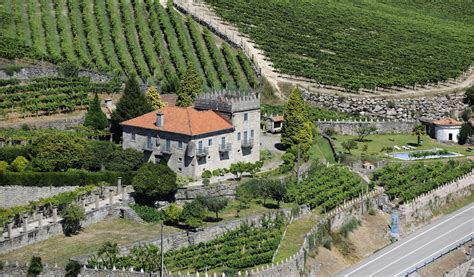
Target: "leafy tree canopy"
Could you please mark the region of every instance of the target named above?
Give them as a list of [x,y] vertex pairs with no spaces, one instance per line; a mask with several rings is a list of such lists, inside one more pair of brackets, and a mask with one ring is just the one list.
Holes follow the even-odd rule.
[[65,171],[70,168],[82,168],[84,165],[84,161],[88,160],[89,157],[88,146],[86,139],[72,135],[61,133],[53,133],[55,134],[42,135],[33,141],[31,149],[34,158],[32,162],[33,162],[37,170],[42,171]]
[[182,211],[180,221],[193,228],[196,228],[202,226],[204,220],[206,215],[206,208],[203,203],[198,199],[196,199],[191,202],[185,204]]
[[71,204],[66,208],[61,211],[61,216],[63,219],[63,228],[65,235],[69,236],[72,235],[79,233],[81,229],[81,220],[85,220],[86,216],[85,212],[83,208],[75,204]]
[[171,170],[166,164],[159,164],[147,163],[138,170],[132,182],[134,190],[139,194],[148,197],[155,199],[168,196],[176,191],[177,186],[176,183],[176,173]]

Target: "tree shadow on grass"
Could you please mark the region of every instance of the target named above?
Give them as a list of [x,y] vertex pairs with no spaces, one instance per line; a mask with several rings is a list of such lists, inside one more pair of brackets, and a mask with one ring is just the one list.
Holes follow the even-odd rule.
[[205,220],[207,222],[219,222],[223,220],[222,218],[208,217],[206,217]]
[[275,143],[274,147],[279,150],[281,151],[285,151],[286,149],[286,147],[281,143]]
[[266,203],[264,204],[263,205],[263,206],[269,209],[278,209],[280,208],[279,205],[278,205],[274,203]]

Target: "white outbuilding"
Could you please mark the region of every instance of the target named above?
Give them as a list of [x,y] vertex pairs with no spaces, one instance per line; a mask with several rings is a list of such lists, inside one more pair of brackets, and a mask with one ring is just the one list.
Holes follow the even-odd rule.
[[442,142],[449,142],[458,143],[458,136],[463,123],[462,122],[452,118],[440,118],[442,119],[434,120],[432,122],[433,131],[429,133],[433,134],[435,139]]

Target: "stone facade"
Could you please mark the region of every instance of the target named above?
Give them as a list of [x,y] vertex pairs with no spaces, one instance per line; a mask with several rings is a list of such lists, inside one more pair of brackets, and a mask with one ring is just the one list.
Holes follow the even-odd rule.
[[[204,95],[196,99],[195,108],[199,110],[212,110],[228,120],[234,128],[192,136],[188,135],[123,125],[123,148],[133,148],[145,152],[145,160],[153,162],[165,161],[176,173],[196,179],[206,170],[214,170],[220,168],[228,168],[234,162],[257,162],[260,158],[260,99],[256,96],[231,96],[224,94],[220,95]],[[164,122],[168,122],[165,117]]]
[[0,208],[6,208],[28,204],[31,201],[35,201],[41,198],[45,198],[53,196],[63,192],[72,191],[78,188],[78,186],[51,187],[36,187],[14,186],[0,186]]
[[371,97],[355,96],[347,97],[325,94],[317,94],[304,91],[303,96],[306,101],[317,106],[323,107],[349,114],[357,114],[379,118],[396,119],[417,119],[421,117],[436,118],[444,117],[452,113],[460,113],[468,106],[462,102],[464,96],[462,93],[446,96],[422,97],[412,98],[390,99],[382,97]]
[[333,121],[335,120],[328,121],[322,120],[318,120],[315,124],[321,134],[327,129],[332,128],[339,134],[344,135],[357,135],[356,129],[363,126],[375,126],[377,129],[375,133],[378,134],[403,134],[412,133],[413,128],[419,122],[415,120],[404,120],[406,121],[398,120],[349,120]]

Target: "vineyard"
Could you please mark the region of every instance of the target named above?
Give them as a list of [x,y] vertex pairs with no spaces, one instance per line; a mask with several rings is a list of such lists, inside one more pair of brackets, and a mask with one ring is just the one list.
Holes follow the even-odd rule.
[[411,1],[366,1],[360,2],[346,1],[298,0],[293,1],[271,0],[267,1],[253,0],[206,0],[220,17],[238,27],[240,31],[250,36],[271,61],[276,69],[282,73],[312,79],[321,84],[334,85],[348,89],[387,87],[395,86],[406,87],[444,81],[461,75],[474,62],[474,2],[461,0],[429,2],[419,0]]
[[27,82],[14,79],[6,80],[0,82],[0,116],[4,116],[8,114],[16,113],[24,116],[29,115],[47,115],[56,113],[69,112],[79,109],[85,109],[89,102],[90,97],[92,93],[112,93],[120,88],[112,83],[92,83],[89,78],[84,77],[74,78],[51,77],[49,78],[37,78]]
[[[222,236],[213,240],[179,249],[166,252],[164,258],[164,263],[167,269],[174,272],[178,271],[195,270],[228,269],[238,269],[251,268],[258,265],[271,263],[273,255],[279,244],[282,236],[283,218],[279,217],[274,221],[265,220],[260,227],[254,227],[246,225],[241,226],[239,229],[227,232]],[[118,268],[125,267],[143,268],[147,271],[158,271],[159,267],[159,256],[155,255],[157,259],[151,259],[149,263],[143,265],[144,257],[150,257],[155,254],[159,254],[159,250],[155,247],[145,246],[139,246],[140,249],[132,249],[130,255],[113,259],[117,262],[111,265],[104,255],[94,255],[88,262],[88,266],[102,268],[106,266],[110,267],[114,266]],[[141,253],[141,257],[135,257],[134,253]]]
[[332,166],[328,167],[318,164],[312,168],[307,178],[300,182],[291,186],[288,191],[288,198],[293,201],[299,204],[306,204],[312,208],[320,207],[322,211],[328,211],[347,200],[357,197],[367,187],[364,187],[360,178],[345,167],[339,166]]
[[398,198],[400,202],[405,202],[415,198],[420,195],[447,183],[471,171],[474,167],[474,163],[470,162],[463,162],[451,161],[447,163],[438,162],[432,163],[424,163],[420,162],[407,164],[397,163],[392,163],[374,173],[374,181],[376,185],[383,186],[387,195],[392,199]]
[[11,59],[25,56],[36,59],[47,60],[54,63],[69,61],[91,69],[113,73],[137,74],[143,82],[160,84],[164,92],[175,92],[181,78],[185,72],[188,64],[192,65],[200,75],[205,89],[220,89],[224,88],[246,90],[257,85],[257,77],[248,59],[240,52],[223,43],[223,47],[218,46],[214,37],[209,30],[203,29],[189,17],[185,18],[174,9],[170,2],[166,8],[160,5],[159,1],[149,0],[86,0],[82,1],[68,0],[6,0],[1,3],[0,21],[3,27],[0,33],[0,56]]

